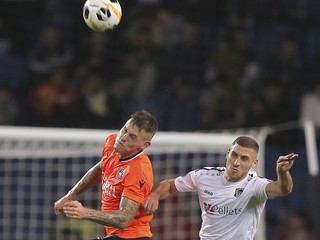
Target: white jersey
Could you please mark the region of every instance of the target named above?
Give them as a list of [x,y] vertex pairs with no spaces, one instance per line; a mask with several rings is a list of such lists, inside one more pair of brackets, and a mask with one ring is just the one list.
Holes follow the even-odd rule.
[[232,240],[234,239],[249,240],[253,239],[258,227],[260,216],[265,206],[267,197],[265,189],[270,180],[258,177],[251,173],[244,179],[238,182],[229,182],[224,177],[225,168],[209,167],[200,169],[189,172],[186,176],[181,176],[175,179],[175,186],[179,192],[197,192],[202,213],[202,224],[199,235],[201,240]]

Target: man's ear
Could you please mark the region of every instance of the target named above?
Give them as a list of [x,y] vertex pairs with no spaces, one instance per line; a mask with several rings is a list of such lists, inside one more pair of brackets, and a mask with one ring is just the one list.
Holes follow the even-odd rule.
[[145,143],[144,141],[143,148],[144,149],[150,146],[151,144],[151,142],[150,141],[146,141]]
[[259,161],[257,158],[256,160],[254,160],[252,167],[253,168],[255,168]]
[[228,150],[225,155],[227,160],[228,156],[228,155],[230,151],[230,148],[228,148]]

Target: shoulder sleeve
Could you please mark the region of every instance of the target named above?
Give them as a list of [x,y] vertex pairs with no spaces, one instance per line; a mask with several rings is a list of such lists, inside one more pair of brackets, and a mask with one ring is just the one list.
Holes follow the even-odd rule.
[[197,190],[196,186],[196,182],[197,172],[196,171],[192,171],[187,174],[188,175],[182,176],[180,176],[176,178],[174,184],[175,182],[176,189],[180,192],[196,192]]
[[259,199],[263,201],[268,199],[266,192],[266,186],[272,181],[270,180],[265,178],[257,177],[253,177],[251,181],[250,181],[252,184],[252,188],[254,192],[254,195]]
[[114,145],[116,138],[117,135],[116,134],[112,134],[108,136],[105,141],[103,148],[102,155],[103,155],[109,150],[110,150],[114,148]]
[[143,156],[141,160],[137,163],[133,164],[128,167],[128,172],[124,180],[124,187],[122,196],[124,196],[130,199],[142,204],[144,200],[150,193],[153,187],[154,178],[152,166],[150,161],[147,156]]

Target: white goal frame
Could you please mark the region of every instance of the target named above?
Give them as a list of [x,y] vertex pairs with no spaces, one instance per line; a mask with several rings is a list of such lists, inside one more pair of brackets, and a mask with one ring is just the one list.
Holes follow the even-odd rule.
[[[111,133],[117,133],[118,130],[67,129],[59,128],[14,127],[8,127],[2,126],[0,129],[0,159],[16,159],[35,158],[43,156],[55,158],[60,157],[95,156],[101,152],[104,141],[107,135]],[[255,138],[259,142],[260,150],[258,157],[260,161],[256,170],[261,177],[265,175],[264,167],[265,159],[264,160],[266,139],[268,135],[274,132],[282,130],[283,126],[278,126],[274,127],[266,127],[258,130],[244,131],[226,131],[218,133],[182,132],[158,132],[155,136],[150,147],[145,150],[149,153],[175,152],[178,148],[180,153],[187,152],[201,152],[209,149],[213,149],[219,152],[226,152],[231,143],[240,135],[249,135]],[[308,160],[308,167],[310,176],[315,176],[319,174],[319,170],[314,126],[312,122],[308,121],[297,123],[302,126],[305,134],[305,138]],[[265,215],[263,215],[261,221],[255,240],[266,240],[266,229]],[[70,141],[80,144],[71,146],[64,143]],[[40,148],[35,143],[39,141],[43,143]],[[12,149],[20,149],[17,151],[12,151]]]

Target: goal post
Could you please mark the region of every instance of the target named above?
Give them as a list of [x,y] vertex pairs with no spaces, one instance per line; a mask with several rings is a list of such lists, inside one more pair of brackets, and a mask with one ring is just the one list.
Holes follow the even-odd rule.
[[[85,221],[68,220],[60,216],[54,216],[53,205],[55,201],[66,193],[83,175],[90,167],[100,160],[103,144],[108,134],[119,132],[115,130],[64,129],[56,128],[0,127],[0,178],[1,202],[4,207],[0,210],[0,239],[49,239],[62,239],[66,240],[79,239],[90,239],[105,233],[103,227],[96,224]],[[238,135],[249,135],[257,139],[260,144],[261,152],[264,152],[264,135],[257,132],[247,132],[202,133],[198,132],[187,133],[173,132],[158,132],[155,136],[150,147],[145,150],[150,156],[154,168],[155,184],[164,179],[184,175],[191,170],[205,166],[225,166],[225,152]],[[160,203],[159,209],[155,214],[152,223],[152,229],[157,240],[190,240],[197,239],[201,221],[200,209],[197,196],[193,193],[186,193],[182,194],[176,194]],[[79,199],[86,207],[100,208],[98,186],[81,195]],[[262,219],[257,239],[265,240],[264,228],[265,221]],[[264,176],[263,168],[257,170],[260,176]],[[261,155],[259,165],[263,167],[264,161]]]

